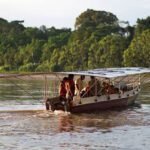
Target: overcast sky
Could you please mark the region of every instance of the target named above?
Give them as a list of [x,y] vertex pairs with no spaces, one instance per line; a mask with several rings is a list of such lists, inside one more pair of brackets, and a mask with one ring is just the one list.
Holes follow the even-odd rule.
[[136,22],[137,18],[145,18],[150,15],[150,0],[0,0],[0,17],[5,19],[9,21],[18,20],[25,20],[24,24],[27,28],[27,26],[34,27],[39,27],[42,25],[47,25],[45,26],[49,28],[49,27],[53,26],[57,28],[61,28],[65,27],[73,29],[76,17],[78,17],[80,14],[88,9],[101,10],[107,11],[111,12],[117,16],[119,20],[128,21],[133,26]]

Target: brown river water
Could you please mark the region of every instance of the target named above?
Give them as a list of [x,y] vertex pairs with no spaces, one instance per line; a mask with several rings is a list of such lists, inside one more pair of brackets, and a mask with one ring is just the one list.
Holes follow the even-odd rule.
[[59,150],[150,150],[150,84],[145,85],[142,89],[137,101],[141,103],[141,107],[132,107],[127,109],[121,110],[105,111],[97,113],[85,114],[69,114],[62,112],[57,112],[53,113],[51,112],[45,111],[45,107],[43,101],[42,95],[43,87],[44,86],[42,81],[32,80],[24,82],[21,82],[17,80],[8,80],[1,79],[0,82],[0,150]]

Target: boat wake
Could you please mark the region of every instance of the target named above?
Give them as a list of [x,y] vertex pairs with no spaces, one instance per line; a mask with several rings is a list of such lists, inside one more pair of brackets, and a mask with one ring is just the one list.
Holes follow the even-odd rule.
[[72,113],[65,111],[59,110],[55,110],[54,113],[56,115],[64,115],[62,116],[70,115]]

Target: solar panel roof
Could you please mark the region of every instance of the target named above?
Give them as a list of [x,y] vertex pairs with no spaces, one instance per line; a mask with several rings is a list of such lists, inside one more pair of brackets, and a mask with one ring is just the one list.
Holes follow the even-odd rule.
[[108,78],[114,78],[124,76],[134,75],[139,74],[150,73],[150,68],[134,67],[124,67],[122,68],[102,68],[90,70],[84,71],[80,71],[64,72],[60,72],[63,74],[70,74],[79,75],[94,76]]

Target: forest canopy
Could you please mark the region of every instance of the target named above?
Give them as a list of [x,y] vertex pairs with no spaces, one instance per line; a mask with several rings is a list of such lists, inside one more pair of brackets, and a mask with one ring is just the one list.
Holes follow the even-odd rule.
[[120,21],[115,14],[109,12],[103,11],[97,11],[90,9],[88,9],[77,17],[75,21],[75,30],[72,31],[70,28],[57,29],[54,27],[47,28],[47,27],[43,25],[39,28],[33,27],[26,27],[23,25],[24,21],[22,20],[16,20],[9,22],[6,19],[0,18],[0,72],[13,71],[33,72],[54,71],[63,71],[82,70],[98,68],[109,67],[121,67],[125,66],[140,67],[150,67],[150,16],[144,19],[137,19],[137,25],[131,26],[128,21]]

